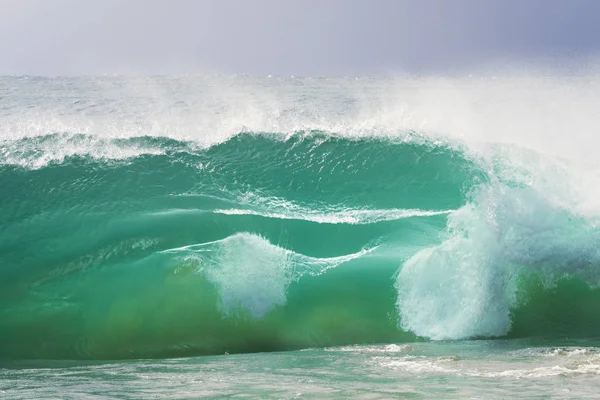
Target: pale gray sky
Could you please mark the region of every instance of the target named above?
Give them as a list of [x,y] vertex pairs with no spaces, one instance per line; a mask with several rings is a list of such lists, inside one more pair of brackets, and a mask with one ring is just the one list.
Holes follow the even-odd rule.
[[398,71],[414,73],[442,72],[466,69],[501,61],[525,62],[551,59],[560,62],[574,58],[594,56],[600,53],[600,1],[594,0],[0,0],[0,74],[37,74],[41,75],[123,73],[159,74],[204,72],[292,75],[332,75],[377,74]]

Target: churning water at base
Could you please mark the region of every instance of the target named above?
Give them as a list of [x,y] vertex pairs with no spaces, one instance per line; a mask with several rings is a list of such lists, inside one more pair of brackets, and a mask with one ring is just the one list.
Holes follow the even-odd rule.
[[[535,382],[542,394],[571,397],[593,393],[600,363],[594,338],[600,336],[600,169],[595,158],[600,94],[593,76],[573,78],[518,75],[500,79],[390,79],[198,77],[0,78],[0,371],[2,396],[7,398],[76,397],[83,394],[138,398],[155,396],[179,398],[249,392],[257,396],[354,397],[477,397],[477,390],[495,390],[500,398],[523,390],[522,381]],[[45,384],[51,381],[57,392],[49,393]],[[557,375],[567,383],[558,387]]]
[[146,399],[151,398],[184,399],[237,397],[290,399],[333,398],[381,399],[402,398],[467,398],[471,399],[538,398],[596,398],[600,387],[600,349],[597,342],[570,342],[550,347],[527,347],[527,341],[488,341],[415,343],[399,345],[360,345],[308,349],[299,351],[211,356],[188,358],[94,363],[66,361],[40,362],[15,362],[0,370],[0,395],[6,400],[47,398],[76,399],[85,398]]

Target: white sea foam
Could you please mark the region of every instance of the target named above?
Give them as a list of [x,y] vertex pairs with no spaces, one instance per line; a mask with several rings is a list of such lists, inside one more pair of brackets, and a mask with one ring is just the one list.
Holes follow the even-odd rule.
[[360,257],[375,249],[366,249],[357,253],[328,258],[316,258],[303,255],[275,245],[260,236],[248,233],[238,233],[232,236],[217,241],[167,250],[166,252],[177,253],[187,260],[197,263],[199,273],[203,274],[219,288],[222,309],[225,315],[243,308],[258,319],[276,307],[285,304],[288,285],[305,274],[318,275],[332,268]]
[[155,155],[164,154],[165,150],[157,146],[138,143],[120,143],[116,141],[96,136],[63,134],[49,137],[32,138],[28,141],[4,141],[0,140],[0,164],[16,165],[27,168],[36,169],[43,167],[51,163],[62,163],[66,158],[74,156],[88,156],[95,159],[114,160],[124,160],[144,154],[150,154]]
[[517,271],[524,268],[540,271],[549,278],[577,274],[595,285],[600,279],[600,272],[595,268],[600,262],[600,231],[595,218],[581,216],[530,187],[510,187],[497,183],[482,187],[470,203],[449,216],[447,239],[441,244],[418,252],[405,263],[397,278],[398,306],[404,328],[431,339],[453,339],[480,336],[502,336],[511,328],[510,311],[516,304],[515,279]]
[[402,345],[390,344],[388,345],[359,345],[336,347],[330,347],[324,348],[325,351],[334,352],[347,352],[363,354],[381,353],[384,354],[405,353],[409,353],[414,350],[413,346],[408,344]]
[[[112,139],[145,136],[160,136],[195,142],[204,147],[219,143],[240,132],[270,132],[285,135],[299,131],[317,130],[349,137],[382,137],[401,138],[414,131],[421,132],[431,140],[458,141],[479,152],[484,150],[492,143],[502,143],[577,160],[596,161],[597,133],[599,124],[600,87],[594,72],[575,77],[514,71],[477,77],[455,78],[436,77],[356,80],[340,78],[323,79],[227,77],[222,76],[145,78],[106,77],[90,78],[33,78],[5,77],[0,82],[4,106],[0,113],[0,141],[3,147],[12,141],[59,132],[70,134],[86,134],[96,138]],[[115,149],[103,151],[81,145],[81,153],[108,156]]]
[[428,211],[413,209],[391,209],[387,210],[353,209],[349,209],[326,211],[316,211],[309,208],[302,208],[298,207],[291,210],[272,211],[268,210],[260,211],[261,210],[240,209],[220,209],[213,211],[216,213],[231,215],[255,215],[270,218],[285,219],[304,220],[318,223],[337,224],[368,224],[414,217],[423,217],[449,214],[453,210],[433,211]]
[[461,359],[457,357],[439,357],[404,355],[397,355],[393,356],[373,356],[369,362],[378,367],[390,368],[401,374],[435,375],[454,376],[469,378],[489,378],[513,380],[526,378],[531,379],[543,379],[555,377],[571,377],[585,375],[600,375],[600,360],[596,357],[581,357],[577,360],[568,359],[547,361],[539,360],[532,364],[533,360],[521,361],[510,359],[504,360],[496,359],[491,362],[484,359]]

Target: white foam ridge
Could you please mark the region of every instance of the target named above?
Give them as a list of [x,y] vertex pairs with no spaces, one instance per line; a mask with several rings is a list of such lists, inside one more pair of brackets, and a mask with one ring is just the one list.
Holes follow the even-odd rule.
[[216,213],[230,215],[254,215],[269,218],[283,219],[302,220],[314,222],[321,224],[352,224],[357,225],[364,224],[368,224],[414,217],[424,217],[449,214],[454,210],[428,211],[413,209],[347,209],[318,211],[307,208],[297,207],[292,210],[283,210],[280,212],[276,211],[243,209],[219,209],[212,212]]
[[493,363],[480,358],[470,359],[464,359],[454,356],[437,357],[410,355],[383,355],[375,356],[371,359],[371,363],[393,369],[403,373],[416,374],[439,375],[438,374],[459,376],[467,378],[474,377],[478,378],[517,379],[527,378],[531,379],[590,375],[595,376],[600,374],[600,359],[597,354],[591,355],[583,353],[578,353],[568,357],[549,359],[531,358],[517,359],[493,359]]
[[157,146],[139,143],[124,143],[100,137],[87,135],[57,134],[58,135],[36,137],[26,142],[19,140],[0,140],[0,165],[16,165],[31,169],[39,169],[51,163],[63,163],[66,158],[74,156],[88,156],[95,159],[112,160],[124,160],[144,154],[156,155],[165,153],[165,150]]
[[243,209],[238,207],[215,209],[214,213],[229,215],[254,215],[269,218],[310,221],[321,224],[344,224],[361,225],[417,217],[426,217],[450,214],[456,210],[430,210],[408,209],[385,209],[353,208],[342,205],[314,203],[310,205],[299,204],[280,197],[265,195],[255,191],[248,191],[244,193],[234,192],[229,193]]
[[179,254],[184,259],[197,264],[198,272],[205,275],[207,279],[216,285],[220,293],[222,311],[228,315],[241,309],[248,311],[254,318],[259,318],[275,308],[285,304],[288,285],[306,275],[319,275],[330,269],[360,257],[374,250],[374,248],[366,249],[356,253],[330,258],[316,258],[303,255],[270,243],[267,239],[254,234],[243,232],[216,241],[167,250],[166,252]]
[[347,352],[363,354],[379,354],[411,353],[414,349],[413,345],[406,344],[402,345],[391,344],[386,345],[355,345],[351,346],[331,347],[327,347],[322,350],[329,352]]
[[[404,77],[379,79],[313,78],[256,78],[244,76],[191,76],[146,78],[124,77],[37,78],[31,77],[3,77],[0,82],[3,106],[0,112],[0,147],[5,148],[18,139],[43,136],[51,133],[84,134],[97,139],[127,138],[145,136],[165,137],[192,142],[207,147],[224,141],[240,132],[263,132],[284,134],[315,130],[351,137],[406,137],[409,132],[421,132],[434,142],[438,140],[464,143],[476,152],[492,143],[510,144],[576,160],[596,161],[597,129],[600,124],[600,89],[596,73],[588,72],[573,76],[525,71],[506,70],[465,77]],[[66,154],[81,153],[109,158],[126,150],[113,147],[108,140],[91,147],[83,142],[74,145]],[[50,145],[39,161],[61,159],[60,151]],[[140,148],[129,151],[141,155],[149,149]]]

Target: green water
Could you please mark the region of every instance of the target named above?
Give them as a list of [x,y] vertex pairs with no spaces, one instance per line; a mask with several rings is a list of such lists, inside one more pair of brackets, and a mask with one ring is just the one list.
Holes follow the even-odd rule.
[[[246,112],[233,118],[237,97],[209,98],[204,93],[214,87],[194,78],[153,78],[143,82],[117,78],[5,78],[0,83],[8,105],[1,111],[0,162],[0,392],[4,398],[150,398],[187,398],[248,394],[254,397],[477,398],[483,389],[503,398],[522,391],[521,379],[538,386],[535,396],[589,396],[598,388],[592,378],[598,373],[600,229],[593,196],[580,198],[595,175],[565,159],[511,144],[476,144],[416,127],[390,128],[385,118],[369,127],[353,117],[363,89],[381,102],[386,82],[316,81],[262,82],[243,78],[226,84],[284,96],[276,119],[266,103],[253,107],[266,113],[255,127]],[[173,93],[146,97],[135,93],[154,93],[159,88]]]

